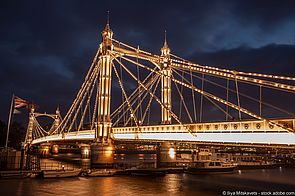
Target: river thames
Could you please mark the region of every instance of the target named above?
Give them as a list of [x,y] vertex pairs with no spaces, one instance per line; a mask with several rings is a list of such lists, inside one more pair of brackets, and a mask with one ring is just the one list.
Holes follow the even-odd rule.
[[295,168],[276,168],[274,169],[244,170],[229,174],[203,175],[193,175],[185,173],[175,174],[169,174],[159,177],[151,176],[147,177],[139,176],[125,176],[103,177],[83,177],[52,179],[44,179],[40,178],[32,179],[0,179],[1,195],[85,195],[229,195],[234,192],[241,191],[248,191],[253,194],[261,195],[262,192],[272,193],[281,191],[281,195],[284,194],[295,195]]

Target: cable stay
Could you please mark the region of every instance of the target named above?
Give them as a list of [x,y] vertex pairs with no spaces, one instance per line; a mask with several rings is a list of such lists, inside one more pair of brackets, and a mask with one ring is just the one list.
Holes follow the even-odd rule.
[[[229,116],[231,117],[229,118],[233,118],[232,116],[217,104],[210,98],[205,95],[201,94],[200,93],[201,97],[201,105],[200,103],[201,108],[202,108],[203,105],[203,102],[202,97],[204,97],[210,102],[217,108],[222,112]],[[181,80],[182,83],[184,79],[187,83],[188,83],[193,86],[187,79],[183,78],[183,76],[179,74],[176,70],[173,70],[174,74],[175,73],[182,78],[182,82]],[[200,114],[200,122],[202,122],[202,114]],[[200,112],[203,110],[201,109],[200,108]]]
[[[182,83],[182,82],[173,78],[170,79],[175,82],[182,85],[199,93],[207,96],[214,100],[223,104],[227,104],[230,107],[238,111],[240,110],[242,112],[248,115],[257,119],[262,120],[270,124],[270,125],[274,125],[288,131],[293,132],[294,132],[294,130],[288,127],[287,128],[279,124],[269,120],[250,111],[242,107],[240,107],[228,101],[226,101],[214,95],[207,92],[201,90],[197,88],[196,87],[186,83]],[[148,67],[139,63],[138,64],[138,65],[150,71],[152,71],[157,74],[161,75],[163,74],[158,71],[155,71]],[[123,59],[130,62],[134,64],[136,64],[136,62],[127,58],[122,56]],[[173,112],[173,117],[174,115],[177,117]],[[177,122],[179,121],[180,123],[179,119]]]
[[[192,76],[197,79],[206,81],[208,83],[212,84],[225,90],[226,90],[226,99],[228,102],[229,98],[229,94],[227,93],[231,92],[236,94],[236,91],[232,89],[229,88],[229,79],[226,79],[226,87],[225,87],[222,85],[208,79],[206,79],[202,77],[198,76],[194,74]],[[290,117],[294,117],[295,115],[295,114],[287,111],[271,104],[267,102],[263,101],[261,101],[261,105],[267,106],[271,108],[286,114],[290,116]],[[260,103],[260,100],[259,100],[241,92],[239,92],[239,95],[248,99],[254,101],[258,103]],[[189,72],[187,71],[182,70],[184,73],[189,74]],[[228,114],[228,109],[226,109],[226,110]],[[227,108],[229,107],[227,106],[226,106]],[[228,120],[227,118],[226,120]]]
[[[149,93],[155,100],[157,102],[170,113],[173,118],[181,125],[183,126],[185,130],[192,134],[194,137],[195,135],[196,134],[192,132],[188,126],[184,125],[183,124],[179,119],[177,115],[173,112],[168,107],[162,103],[158,97],[153,94],[152,93],[148,88],[146,88],[139,80],[139,84],[143,87],[142,88],[145,90],[149,92]],[[122,67],[127,71],[125,72],[128,72],[133,79],[136,80],[136,78],[128,68],[123,64],[119,61],[118,60],[118,59],[113,56],[116,62],[121,63]],[[127,58],[123,57],[122,58],[124,59],[128,61],[129,59],[127,60]],[[138,63],[139,66],[142,64]],[[158,71],[153,71],[156,72]],[[158,73],[160,73],[159,71]],[[135,63],[136,65],[136,62]]]
[[[183,105],[185,109],[187,116],[189,117],[190,123],[193,123],[193,120],[190,114],[186,104],[184,98],[182,94],[182,93],[181,89],[180,91],[178,86],[177,83],[174,82],[174,84],[177,90],[178,94],[180,97],[180,103],[183,103]],[[174,75],[170,76],[173,77],[173,76]]]
[[170,55],[177,59],[173,59],[173,61],[177,63],[184,64],[192,66],[199,67],[206,69],[218,71],[229,73],[235,73],[238,75],[243,75],[259,77],[269,78],[283,80],[295,81],[295,77],[284,76],[280,76],[268,74],[258,73],[244,72],[235,70],[231,70],[220,68],[215,67],[206,65],[202,65],[194,63],[191,62],[175,55],[170,53]]
[[244,83],[246,83],[259,86],[259,85],[263,85],[265,87],[273,89],[280,90],[292,93],[295,93],[295,86],[276,82],[259,79],[242,76],[239,75],[235,72],[230,73],[220,72],[222,71],[209,70],[204,68],[194,67],[190,65],[186,65],[174,63],[171,63],[172,67],[176,69],[182,69],[195,72],[202,73],[207,75],[214,76],[220,78],[228,78],[233,81],[238,80]]

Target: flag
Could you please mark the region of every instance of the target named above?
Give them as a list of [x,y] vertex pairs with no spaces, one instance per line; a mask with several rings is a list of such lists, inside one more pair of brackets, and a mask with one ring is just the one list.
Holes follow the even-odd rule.
[[28,107],[29,103],[29,102],[16,96],[14,98],[14,109],[18,109],[24,107]]
[[14,109],[13,114],[21,114],[21,111],[20,111],[16,109]]

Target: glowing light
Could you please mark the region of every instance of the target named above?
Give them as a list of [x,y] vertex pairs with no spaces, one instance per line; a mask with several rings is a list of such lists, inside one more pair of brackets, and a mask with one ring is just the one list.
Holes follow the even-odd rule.
[[54,145],[52,149],[52,152],[56,154],[58,153],[58,149],[59,150],[57,145]]
[[89,150],[90,149],[86,148],[84,150],[84,155],[87,156],[89,155]]
[[176,153],[174,148],[169,148],[169,149],[168,153],[170,158],[173,159],[175,158]]
[[111,157],[113,154],[113,147],[111,146],[106,147],[106,150],[104,152],[106,157]]

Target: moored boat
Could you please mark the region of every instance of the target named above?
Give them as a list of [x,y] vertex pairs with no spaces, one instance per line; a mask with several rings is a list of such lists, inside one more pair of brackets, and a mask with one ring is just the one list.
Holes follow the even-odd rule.
[[230,173],[234,171],[234,170],[237,166],[236,164],[219,161],[205,160],[207,161],[202,161],[194,162],[187,168],[187,172],[189,173],[196,174],[209,174],[226,173]]
[[274,162],[262,161],[242,161],[237,163],[238,165],[237,164],[238,169],[269,169],[277,167],[277,164],[273,163]]
[[93,177],[102,177],[113,176],[116,172],[116,170],[112,169],[97,169],[93,170],[89,170],[86,175],[86,176]]
[[0,174],[0,178],[25,178],[30,177],[30,173],[24,173],[16,172],[12,172],[10,173],[2,173]]
[[34,171],[27,170],[23,171],[0,171],[0,178],[34,178],[40,175],[41,173],[41,171]]
[[46,178],[57,178],[70,177],[74,177],[78,176],[81,172],[81,169],[77,169],[75,170],[49,170],[51,171],[47,170],[43,171],[43,177]]

